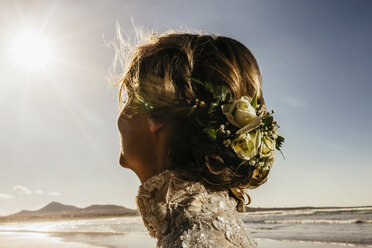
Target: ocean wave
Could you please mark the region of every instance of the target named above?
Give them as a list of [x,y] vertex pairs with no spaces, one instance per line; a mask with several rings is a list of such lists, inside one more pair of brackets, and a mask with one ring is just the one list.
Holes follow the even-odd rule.
[[372,213],[372,207],[368,206],[369,207],[355,207],[333,208],[316,208],[294,209],[281,209],[265,210],[261,210],[249,212],[241,213],[242,216],[257,216],[268,217],[278,215],[282,216],[295,215],[313,215],[321,213],[335,214],[340,213],[348,212],[359,213],[367,211]]
[[343,242],[322,241],[300,240],[302,239],[289,239],[271,238],[254,238],[258,241],[263,240],[273,241],[284,242],[296,242],[313,244],[326,245],[333,245],[349,247],[356,247],[356,246],[360,247],[362,246],[366,248],[372,247],[372,245],[370,244],[351,243]]
[[357,219],[341,220],[337,220],[319,219],[309,219],[305,220],[268,220],[262,221],[262,223],[269,224],[372,224],[372,220],[362,219]]

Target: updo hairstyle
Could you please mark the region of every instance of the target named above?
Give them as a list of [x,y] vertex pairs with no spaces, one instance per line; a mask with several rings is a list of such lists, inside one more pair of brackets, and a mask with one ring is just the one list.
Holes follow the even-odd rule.
[[237,194],[241,189],[258,187],[266,181],[269,171],[260,171],[249,165],[239,166],[242,161],[233,151],[230,147],[211,141],[203,131],[208,122],[208,106],[213,100],[213,95],[203,86],[194,82],[191,78],[217,85],[227,85],[234,100],[244,96],[254,97],[257,92],[258,105],[266,105],[261,90],[261,76],[257,61],[249,49],[239,42],[227,37],[211,35],[169,33],[161,35],[152,35],[148,42],[135,47],[120,86],[120,100],[124,94],[129,94],[129,100],[135,100],[139,106],[146,110],[153,120],[170,124],[173,131],[169,147],[170,169],[175,170],[186,171],[190,175],[190,179],[203,182],[208,188],[215,190],[229,190],[230,195],[236,199],[238,204],[238,210],[243,211],[244,202]]

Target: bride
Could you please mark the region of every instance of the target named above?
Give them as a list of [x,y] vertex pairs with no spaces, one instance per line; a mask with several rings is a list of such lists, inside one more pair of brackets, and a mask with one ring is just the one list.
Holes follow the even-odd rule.
[[278,135],[278,124],[270,113],[266,111],[261,88],[261,75],[255,57],[244,45],[233,39],[221,36],[180,33],[170,33],[159,35],[152,35],[147,42],[137,45],[132,52],[127,69],[121,81],[119,93],[122,105],[118,120],[121,142],[120,165],[134,171],[141,181],[136,200],[145,225],[151,236],[157,239],[157,247],[258,247],[245,228],[238,212],[245,212],[245,205],[251,202],[245,189],[257,187],[265,182],[274,160],[274,150],[280,148],[284,138]]

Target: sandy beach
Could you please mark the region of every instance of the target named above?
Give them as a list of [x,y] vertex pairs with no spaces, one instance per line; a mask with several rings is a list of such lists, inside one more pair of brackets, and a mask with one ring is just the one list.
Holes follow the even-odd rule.
[[26,247],[31,248],[51,248],[49,247],[58,248],[103,248],[103,246],[97,246],[76,242],[65,242],[62,238],[54,237],[44,233],[24,232],[0,232],[0,248],[22,248]]
[[123,234],[111,234],[99,233],[95,234],[91,233],[76,233],[54,234],[58,237],[62,238],[63,241],[68,242],[75,242],[77,241],[81,243],[91,244],[90,248],[91,247],[104,247],[109,248],[113,247],[128,248],[156,248],[156,240],[150,237],[147,232],[130,232]]
[[[265,211],[243,216],[248,229],[257,242],[259,248],[345,248],[349,247],[358,248],[372,248],[370,236],[372,226],[369,215],[371,208],[364,208],[360,209],[347,209],[346,215],[338,209],[324,212],[320,209],[311,214],[303,215],[307,212],[300,212],[302,217],[298,218],[299,210],[292,216],[290,210],[268,215]],[[67,220],[63,221],[35,222],[22,222],[4,223],[0,225],[0,248],[51,248],[104,248],[156,248],[156,239],[152,238],[145,227],[140,216],[132,217],[123,217]],[[321,213],[321,223],[313,223]],[[275,224],[266,223],[267,220],[280,222]],[[310,218],[311,223],[307,225],[306,218]],[[340,219],[337,223],[333,224],[338,218]],[[356,222],[355,220],[365,220]],[[292,224],[293,220],[297,222]]]
[[[74,233],[58,234],[52,234],[28,232],[0,232],[0,248],[22,248],[26,247],[31,248],[100,248],[108,247],[137,248],[155,248],[156,244],[156,240],[152,238],[146,233],[131,233],[118,235],[96,234],[86,234],[82,233],[78,234]],[[311,242],[287,241],[280,241],[265,239],[256,239],[259,248],[341,248],[350,247],[357,248],[361,248],[372,247],[370,246],[347,246],[340,244],[330,244]],[[111,242],[107,242],[108,238]]]
[[152,239],[147,233],[132,233],[116,235],[98,234],[71,233],[61,234],[52,234],[32,232],[0,232],[0,248],[51,248],[49,247],[58,248],[106,248],[114,246],[115,247],[129,248],[133,247],[140,248],[155,248],[156,244],[155,239]]

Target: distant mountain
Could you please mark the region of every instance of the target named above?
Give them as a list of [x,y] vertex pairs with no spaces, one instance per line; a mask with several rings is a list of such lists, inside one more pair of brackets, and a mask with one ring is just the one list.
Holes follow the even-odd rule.
[[54,201],[37,211],[39,213],[52,213],[64,211],[75,211],[82,210],[79,208],[74,206],[61,204],[62,203],[54,202]]
[[113,210],[124,209],[122,208],[127,209],[127,208],[121,206],[115,205],[92,205],[86,208],[83,209],[88,211],[94,210]]
[[48,220],[71,219],[91,218],[108,217],[135,216],[139,215],[138,210],[135,210],[116,205],[92,205],[88,207],[84,208],[80,208],[73,206],[69,205],[65,205],[57,202],[52,202],[40,209],[35,211],[23,210],[17,213],[8,216],[0,217],[0,222],[23,221],[37,221]]

